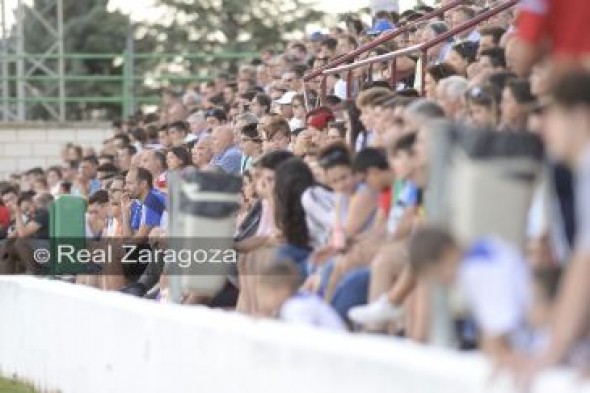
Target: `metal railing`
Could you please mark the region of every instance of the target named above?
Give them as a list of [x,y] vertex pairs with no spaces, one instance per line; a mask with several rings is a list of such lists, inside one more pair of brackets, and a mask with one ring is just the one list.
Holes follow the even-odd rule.
[[[421,79],[421,94],[424,95],[424,82],[426,71],[428,64],[427,57],[429,49],[443,42],[448,41],[451,37],[464,32],[476,26],[482,22],[516,5],[519,0],[506,0],[506,1],[480,14],[466,22],[440,35],[429,41],[419,44],[414,45],[395,51],[361,60],[350,64],[342,65],[322,70],[323,79],[321,96],[325,97],[325,79],[328,75],[332,75],[347,72],[347,84],[349,94],[350,92],[350,86],[353,78],[352,71],[359,68],[366,66],[372,67],[373,64],[380,63],[390,62],[390,82],[392,85],[399,80],[399,76],[397,72],[397,58],[403,56],[415,53],[420,53],[421,57],[421,67],[420,71]],[[368,75],[372,74],[370,69]]]
[[[136,106],[159,103],[161,99],[158,95],[142,95],[141,90],[147,91],[156,89],[145,88],[145,83],[150,82],[153,86],[172,84],[183,84],[210,80],[213,75],[196,74],[188,72],[177,73],[145,71],[138,73],[137,63],[141,61],[152,61],[156,64],[170,64],[191,61],[200,61],[211,64],[212,68],[216,62],[256,58],[256,53],[232,53],[228,52],[212,53],[132,53],[67,53],[62,56],[66,62],[75,61],[108,61],[117,64],[120,73],[114,74],[91,74],[87,75],[65,74],[61,79],[59,75],[30,75],[26,74],[22,77],[12,74],[0,78],[0,85],[8,86],[9,94],[4,94],[0,99],[0,108],[3,114],[3,121],[9,120],[7,114],[10,107],[20,104],[37,105],[45,107],[53,105],[76,104],[119,104],[122,117],[132,114]],[[75,83],[92,83],[94,82],[119,85],[119,94],[99,95],[68,95],[68,87]],[[23,55],[9,54],[2,60],[11,64],[16,64],[24,58],[31,59],[58,60],[59,56],[55,54],[29,54]],[[65,94],[63,98],[56,95],[36,93],[35,86],[53,85],[63,80],[65,84]],[[16,86],[20,81],[27,83],[30,87],[24,96],[19,96]]]
[[335,59],[327,64],[311,71],[304,76],[304,81],[307,82],[322,75],[324,71],[341,65],[351,60],[353,60],[360,55],[364,54],[380,45],[397,37],[400,35],[405,33],[425,22],[443,14],[446,12],[459,6],[465,4],[465,0],[455,0],[431,12],[426,14],[419,18],[389,32],[384,33],[368,43],[347,54]]

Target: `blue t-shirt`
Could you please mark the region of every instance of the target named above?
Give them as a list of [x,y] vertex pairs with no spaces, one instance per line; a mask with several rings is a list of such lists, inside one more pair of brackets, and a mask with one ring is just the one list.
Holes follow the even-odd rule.
[[132,230],[137,231],[142,226],[158,227],[162,225],[162,221],[166,210],[166,195],[155,189],[151,189],[143,202],[136,200],[132,202],[130,217],[131,221],[130,225]]
[[242,158],[242,153],[237,147],[233,146],[224,151],[224,152],[213,157],[210,164],[216,166],[220,168],[225,172],[229,174],[238,175],[240,174]]

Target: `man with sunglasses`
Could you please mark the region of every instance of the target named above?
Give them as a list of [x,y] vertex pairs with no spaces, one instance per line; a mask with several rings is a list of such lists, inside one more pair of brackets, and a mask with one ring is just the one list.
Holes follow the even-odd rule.
[[242,174],[252,166],[252,162],[262,154],[262,139],[258,132],[256,123],[252,124],[249,124],[243,127],[240,132],[240,138],[239,147],[243,154],[240,166],[240,174]]

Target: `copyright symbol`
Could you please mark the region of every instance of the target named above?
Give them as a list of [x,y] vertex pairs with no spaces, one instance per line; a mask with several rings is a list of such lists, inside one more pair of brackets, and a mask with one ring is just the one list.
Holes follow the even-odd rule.
[[33,259],[38,263],[43,264],[49,261],[50,257],[50,253],[49,250],[41,248],[34,251],[33,255]]

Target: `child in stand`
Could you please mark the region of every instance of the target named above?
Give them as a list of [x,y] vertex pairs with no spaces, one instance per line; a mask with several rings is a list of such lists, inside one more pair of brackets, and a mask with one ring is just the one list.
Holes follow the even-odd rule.
[[414,206],[418,203],[418,188],[414,182],[410,179],[414,169],[414,145],[416,141],[416,134],[413,133],[404,135],[397,140],[390,152],[389,157],[390,165],[393,167],[395,175],[394,191],[393,198],[394,202],[388,215],[387,220],[387,230],[389,234],[394,234],[408,208]]
[[288,261],[273,261],[262,270],[258,286],[258,311],[262,317],[276,318],[292,324],[307,325],[335,330],[346,330],[346,326],[334,310],[317,295],[298,291],[302,283],[299,270],[296,264]]

